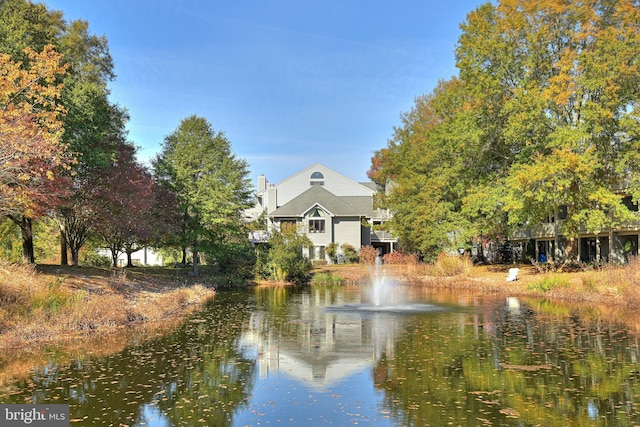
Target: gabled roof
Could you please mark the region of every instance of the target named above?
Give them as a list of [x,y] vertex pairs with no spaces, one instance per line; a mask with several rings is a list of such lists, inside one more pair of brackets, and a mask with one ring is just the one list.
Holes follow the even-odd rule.
[[327,211],[333,216],[364,216],[371,217],[372,213],[372,198],[363,196],[339,197],[335,195],[319,185],[314,185],[304,192],[284,205],[279,207],[268,216],[274,217],[298,217],[302,216],[313,207],[317,205]]
[[286,182],[292,180],[301,175],[303,175],[306,177],[313,171],[320,170],[324,172],[331,173],[343,179],[351,182],[355,185],[362,186],[362,187],[372,191],[374,194],[377,190],[374,182],[358,182],[351,179],[319,163],[314,163],[306,168],[282,180],[274,185],[276,187],[283,185]]

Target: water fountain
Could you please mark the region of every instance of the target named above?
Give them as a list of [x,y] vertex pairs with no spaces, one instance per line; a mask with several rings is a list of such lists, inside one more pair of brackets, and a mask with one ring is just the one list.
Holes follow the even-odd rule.
[[338,305],[326,307],[326,311],[357,312],[411,313],[419,313],[436,311],[444,309],[442,307],[431,304],[419,303],[414,303],[407,300],[402,288],[391,278],[387,277],[386,271],[383,267],[379,257],[377,257],[374,267],[370,269],[370,281],[368,285],[366,294],[368,302],[357,304],[352,304]]

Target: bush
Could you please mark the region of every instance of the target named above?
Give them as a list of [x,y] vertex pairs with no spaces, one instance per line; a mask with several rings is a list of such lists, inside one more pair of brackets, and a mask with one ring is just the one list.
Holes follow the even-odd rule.
[[418,258],[417,254],[412,253],[408,253],[400,251],[394,251],[389,253],[388,253],[383,256],[383,260],[385,264],[410,265],[418,265]]
[[[302,255],[302,248],[312,246],[312,243],[306,236],[298,235],[295,230],[281,232],[274,232],[270,240],[267,258],[267,262],[270,274],[269,278],[276,280],[296,282],[305,282],[308,278],[313,266],[310,260]],[[259,254],[258,259],[262,259]]]
[[101,255],[91,251],[86,253],[81,261],[81,265],[96,267],[111,267],[112,261],[110,257]]
[[435,263],[430,269],[430,274],[434,276],[448,277],[460,275],[469,275],[473,265],[471,260],[469,257],[456,254],[441,253],[439,254]]
[[348,263],[358,263],[359,261],[359,255],[355,248],[351,244],[345,243],[341,245],[342,254],[343,253],[345,257],[345,258]]
[[337,254],[338,245],[334,242],[330,242],[326,247],[326,253],[330,260],[331,258],[332,262],[335,262]]
[[360,249],[360,257],[359,259],[361,264],[370,265],[374,265],[376,259],[378,255],[378,251],[372,246],[362,246]]

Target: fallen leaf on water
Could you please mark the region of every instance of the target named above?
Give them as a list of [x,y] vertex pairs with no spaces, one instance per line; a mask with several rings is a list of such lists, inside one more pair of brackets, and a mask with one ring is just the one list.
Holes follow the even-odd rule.
[[519,412],[512,408],[504,408],[506,409],[501,409],[499,412],[502,414],[506,415],[508,417],[513,418],[517,418],[520,416]]

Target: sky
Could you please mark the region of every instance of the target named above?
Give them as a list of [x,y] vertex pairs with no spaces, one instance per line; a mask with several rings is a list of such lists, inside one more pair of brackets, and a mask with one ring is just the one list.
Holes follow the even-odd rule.
[[91,34],[106,37],[115,65],[116,79],[110,83],[111,101],[127,109],[131,119],[127,125],[129,139],[139,147],[138,158],[146,163],[161,151],[164,138],[178,128],[181,120],[194,114],[207,120],[215,130],[225,133],[235,156],[247,160],[250,180],[255,185],[258,176],[263,173],[269,182],[275,183],[315,163],[320,163],[351,179],[365,182],[374,152],[386,146],[395,128],[401,125],[401,115],[412,109],[416,97],[432,92],[438,81],[456,75],[454,51],[466,15],[484,2],[480,0],[233,0],[41,0],[51,10],[61,10],[67,21],[82,19],[88,22]]

